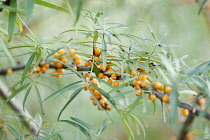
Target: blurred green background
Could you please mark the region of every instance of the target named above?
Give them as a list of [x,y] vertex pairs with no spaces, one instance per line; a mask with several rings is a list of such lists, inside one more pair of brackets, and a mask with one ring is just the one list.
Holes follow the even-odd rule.
[[[137,21],[143,20],[150,24],[154,29],[158,39],[160,39],[167,32],[167,37],[163,42],[178,45],[186,49],[186,51],[175,47],[176,54],[181,57],[187,53],[189,56],[186,60],[192,67],[200,62],[209,60],[210,45],[210,34],[209,25],[205,16],[202,12],[199,16],[197,13],[200,5],[190,1],[162,0],[108,0],[104,1],[100,0],[85,0],[82,8],[95,12],[103,11],[103,18],[108,17],[107,22],[122,23],[129,26],[131,30],[127,32],[130,32],[140,36],[142,31],[148,35],[150,31],[146,25]],[[91,125],[96,131],[105,119],[113,121],[104,132],[104,135],[112,136],[120,140],[127,140],[125,129],[117,113],[113,110],[109,112],[109,117],[104,111],[99,111],[94,107],[89,99],[89,93],[83,91],[64,112],[61,118],[65,119],[69,119],[69,116],[77,117]],[[29,26],[35,35],[40,39],[57,37],[60,32],[70,29],[76,29],[73,25],[73,21],[71,16],[58,11],[36,5],[34,8]],[[154,116],[151,102],[147,101],[146,104],[146,111],[144,111],[143,105],[139,105],[135,110],[147,123],[145,140],[169,140],[171,135],[176,135],[178,129],[172,130],[168,118],[165,125],[161,111],[160,103],[158,101],[157,111]],[[44,103],[45,115],[42,115],[44,121],[46,121],[53,126],[54,122],[56,125],[56,130],[65,130],[60,133],[65,140],[70,139],[75,139],[79,132],[76,128],[69,125],[56,122],[57,116],[64,105],[67,101],[69,94],[73,93],[73,89],[57,98],[52,98]],[[57,79],[48,75],[41,75],[40,81],[50,86],[54,89],[58,89],[65,86],[71,82],[79,80],[75,75],[64,76],[60,79]],[[41,113],[35,94],[32,90],[26,105],[30,113],[34,116]],[[53,92],[45,87],[40,86],[39,87],[43,99]],[[10,82],[14,84],[20,76],[17,74],[8,77]],[[86,25],[87,20],[81,15],[80,19],[78,23],[78,29],[82,24]],[[4,112],[9,111],[7,107],[1,99],[0,104]],[[27,61],[26,56],[15,57],[15,59],[25,62]],[[0,61],[0,68],[3,68],[9,65],[9,63],[2,63],[5,58]],[[136,139],[140,140],[144,138],[142,129],[140,127],[141,133],[138,137],[136,134]],[[50,2],[60,5],[64,5],[62,1],[52,0]],[[132,101],[136,98],[133,93],[128,95]],[[22,101],[25,93],[24,92],[17,96]],[[18,51],[11,51],[11,54],[20,53],[19,49]],[[54,48],[61,47],[63,46],[55,45],[50,45]],[[74,7],[75,1],[70,1]],[[6,83],[3,77],[0,78]],[[71,36],[75,35],[73,32]],[[70,38],[67,35],[66,38]],[[81,38],[80,41],[85,38]]]

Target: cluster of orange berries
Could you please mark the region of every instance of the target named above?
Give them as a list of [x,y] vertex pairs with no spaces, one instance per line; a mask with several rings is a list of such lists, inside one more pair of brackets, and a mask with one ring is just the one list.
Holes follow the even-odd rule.
[[41,73],[39,72],[44,73],[46,73],[47,69],[49,69],[50,65],[49,67],[49,64],[44,64],[46,63],[42,62],[38,65],[40,66],[37,66],[35,73]]
[[[93,58],[96,65],[101,65],[102,61],[102,59],[101,50],[99,48],[95,48],[94,51],[94,56],[91,56],[93,55],[89,53],[88,55],[90,56],[88,58],[94,57]],[[93,60],[88,60],[90,61],[86,61],[84,65],[87,67],[92,67]]]
[[73,60],[73,63],[76,65],[82,65],[81,56],[80,56],[74,53],[78,52],[78,50],[72,48],[72,49],[69,50],[70,54],[70,56]]
[[[97,106],[95,105],[97,105],[97,101],[101,106],[102,107],[98,106],[98,110],[111,110],[112,108],[112,106],[107,103],[107,99],[96,89],[92,86],[88,84],[84,86],[84,90],[88,90],[88,89],[92,92],[94,96],[90,95],[90,100],[92,100],[93,105]],[[99,85],[99,81],[96,79],[92,77],[89,77],[91,76],[87,73],[84,73],[83,76],[84,78],[89,79],[89,83],[90,82],[95,85],[95,86],[100,87]]]

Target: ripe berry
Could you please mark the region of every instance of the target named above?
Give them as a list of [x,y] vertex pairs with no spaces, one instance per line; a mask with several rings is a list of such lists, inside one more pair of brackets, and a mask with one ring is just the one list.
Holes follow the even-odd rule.
[[110,111],[112,108],[112,106],[108,104],[107,103],[104,107],[105,109]]
[[107,82],[112,85],[113,83],[112,79],[108,79],[108,81]]
[[40,67],[37,67],[37,71],[36,69],[35,73],[40,73],[41,69],[40,71]]
[[61,49],[57,52],[61,54],[65,53],[65,50],[64,49]]
[[115,74],[119,77],[120,75],[121,77],[121,70],[117,70],[118,73]]
[[142,90],[139,90],[136,92],[136,96],[140,96],[142,94]]
[[42,73],[45,73],[47,69],[45,68],[47,67],[41,67],[40,70]]
[[90,61],[86,61],[84,65],[87,67],[90,66]]
[[76,60],[73,62],[77,65],[82,65],[82,61],[80,60]]
[[142,81],[140,80],[136,80],[134,81],[139,87],[141,85]]
[[112,73],[111,78],[114,80],[118,79],[117,78],[116,74],[114,73]]
[[148,80],[143,81],[147,84],[145,85],[150,85],[150,81]]
[[164,89],[164,85],[161,84],[159,88],[160,91],[163,91]]
[[103,73],[99,73],[98,76],[101,80],[102,79],[104,78],[104,74]]
[[57,69],[57,72],[60,73],[64,73],[64,69],[60,68],[62,69]]
[[203,97],[199,99],[198,98],[197,102],[200,106],[201,105],[205,103],[205,98]]
[[135,90],[140,90],[140,86],[136,85],[134,86]]
[[88,90],[87,86],[85,85],[83,89],[86,91]]
[[110,72],[113,72],[113,69],[108,69],[107,72],[107,74],[111,76],[113,74]]
[[101,52],[102,51],[98,48],[95,48],[94,51],[94,55],[99,56]]
[[166,86],[164,90],[165,93],[167,94],[171,93],[172,89],[170,86]]
[[135,76],[135,74],[134,70],[131,69],[130,71],[130,75]]
[[56,64],[57,69],[58,68],[62,68],[63,66],[63,64],[59,62]]
[[53,54],[53,57],[58,57],[60,54],[56,52],[56,53]]
[[162,101],[166,103],[170,102],[169,101],[169,96],[168,95],[164,95],[162,98]]
[[182,115],[184,116],[188,116],[189,112],[189,110],[187,109],[182,109]]
[[154,94],[149,94],[148,96],[149,100],[151,100],[153,103],[156,99],[156,95]]
[[13,72],[11,68],[9,68],[6,73],[7,75],[11,75]]
[[57,75],[54,77],[59,78],[63,77],[61,76],[63,75]]
[[162,84],[159,82],[155,82],[154,84],[154,88],[155,90],[159,90],[159,88],[160,88]]
[[94,100],[94,98],[91,94],[90,96],[90,100]]
[[73,69],[77,71],[77,66],[73,66]]
[[119,86],[119,82],[117,81],[114,82],[114,87],[118,87]]

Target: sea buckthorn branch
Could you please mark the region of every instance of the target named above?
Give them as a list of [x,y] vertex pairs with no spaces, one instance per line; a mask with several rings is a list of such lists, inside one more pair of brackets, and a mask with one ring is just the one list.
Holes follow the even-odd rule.
[[[178,101],[178,103],[179,107],[189,110],[191,113],[197,116],[199,116],[201,112],[202,111],[198,109],[189,104],[184,102]],[[164,96],[164,94],[158,91],[154,90],[152,90],[153,94],[155,94],[159,100],[160,98],[161,102]],[[210,120],[210,114],[206,112],[204,116],[207,120]],[[148,89],[147,92],[149,92]]]
[[193,123],[195,119],[195,115],[191,112],[190,112],[183,124],[181,129],[180,130],[178,138],[178,140],[187,140],[188,134],[190,137],[189,129],[190,127]]

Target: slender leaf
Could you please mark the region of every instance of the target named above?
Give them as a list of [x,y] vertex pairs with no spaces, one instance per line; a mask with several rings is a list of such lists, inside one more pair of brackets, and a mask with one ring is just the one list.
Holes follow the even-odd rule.
[[97,67],[95,63],[93,65],[93,69],[96,76],[98,77],[99,72],[100,74],[100,69]]
[[105,120],[101,126],[98,130],[97,136],[98,135],[100,135],[106,128],[111,122],[112,121],[107,121]]
[[44,115],[44,111],[42,103],[41,96],[39,90],[35,84],[35,86],[36,92],[39,104],[40,104],[40,107],[43,115]]
[[135,109],[138,104],[139,106],[139,101],[141,97],[139,96],[132,105],[131,107],[125,115],[126,117],[130,114],[131,114],[134,109]]
[[11,126],[12,125],[6,124],[9,129],[17,136],[18,140],[22,140],[21,136],[19,134],[16,130],[16,129]]
[[69,13],[69,11],[64,8],[51,3],[41,0],[35,0],[35,4],[39,5],[53,9],[64,12]]
[[107,57],[107,45],[103,37],[102,42],[102,58],[104,71],[106,69]]
[[85,128],[78,124],[72,121],[66,120],[59,120],[59,122],[64,122],[76,127],[82,131],[87,137],[87,138],[91,139],[91,137],[87,130]]
[[83,88],[84,87],[81,87],[76,90],[75,91],[70,97],[70,98],[66,104],[64,106],[60,112],[58,116],[57,120],[59,120],[62,113],[66,108],[74,99],[81,91]]
[[204,6],[207,1],[208,0],[203,0],[203,2],[202,2],[198,12],[198,14],[200,14]]
[[76,17],[75,22],[75,24],[76,24],[80,16],[81,11],[83,3],[83,0],[77,0],[76,2],[77,6],[76,10],[77,9]]
[[25,67],[20,81],[21,81],[20,84],[22,85],[30,68],[31,68],[32,64],[37,53],[38,52],[34,52],[34,54],[33,52],[29,59]]
[[94,130],[93,129],[90,125],[79,119],[78,118],[70,117],[71,119],[80,124],[87,128],[88,130],[95,134]]
[[34,0],[27,0],[26,9],[26,17],[28,21],[33,10],[34,4]]
[[79,81],[72,83],[52,93],[52,94],[46,98],[45,98],[43,102],[52,97],[56,95],[57,94],[65,92],[71,89],[71,87],[72,87],[82,82],[83,81]]
[[27,91],[24,98],[23,103],[23,109],[24,111],[25,104],[28,96],[31,90],[32,86],[30,86]]
[[30,83],[28,83],[22,86],[16,90],[9,96],[5,102],[6,103],[9,101],[15,96],[29,86]]
[[53,132],[52,134],[48,135],[41,140],[51,140],[51,138],[59,134],[61,131],[57,132]]
[[[10,41],[12,38],[12,36],[14,32],[16,19],[16,11],[12,12],[12,11],[9,12],[8,27],[8,40]],[[10,7],[17,9],[17,0],[11,0],[10,3]]]
[[0,46],[1,46],[8,57],[12,65],[15,65],[15,61],[12,56],[8,50],[8,49],[5,44],[1,37],[0,38]]

